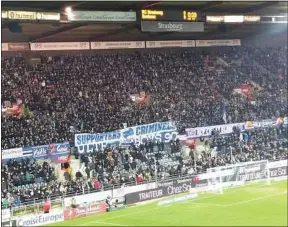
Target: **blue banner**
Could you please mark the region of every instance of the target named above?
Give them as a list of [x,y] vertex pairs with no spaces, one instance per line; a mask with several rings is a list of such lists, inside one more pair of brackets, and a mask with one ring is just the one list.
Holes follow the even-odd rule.
[[62,156],[66,156],[70,154],[70,146],[69,142],[65,142],[67,143],[61,143],[46,145],[39,146],[33,147],[24,147],[23,149],[23,153],[29,153],[31,152],[33,158],[38,159],[46,159],[57,160],[57,158]]
[[100,133],[90,134],[75,134],[75,145],[78,149],[79,153],[83,153],[85,152],[89,153],[95,150],[102,150],[108,146],[124,146],[133,143],[137,145],[143,144],[150,141],[168,142],[173,139],[176,139],[178,134],[177,129],[173,122],[158,122],[154,123],[136,126],[118,130],[111,132]]

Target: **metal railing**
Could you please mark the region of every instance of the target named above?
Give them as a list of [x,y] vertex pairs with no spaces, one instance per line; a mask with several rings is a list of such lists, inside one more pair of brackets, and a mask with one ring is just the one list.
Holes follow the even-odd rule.
[[[30,214],[34,214],[43,213],[43,204],[44,200],[34,200],[34,203],[31,204],[27,203],[26,204],[24,203],[19,206],[11,208],[11,215],[12,217],[25,215]],[[60,197],[56,198],[51,198],[51,207],[52,211],[54,209],[64,208],[64,201],[63,197]]]
[[[115,184],[117,185],[109,186],[104,186],[103,185],[101,189],[89,189],[83,190],[80,194],[79,192],[71,193],[67,193],[60,196],[52,196],[50,197],[51,205],[51,209],[64,208],[64,199],[70,197],[87,194],[99,192],[104,191],[117,189],[123,186],[123,184]],[[43,211],[43,205],[44,199],[33,199],[35,200],[24,203],[17,207],[11,207],[11,215],[14,216],[18,216],[30,214],[34,213],[42,213]],[[133,182],[125,183],[125,187],[129,187],[134,186],[141,184],[154,183],[161,183],[169,181],[178,180],[191,177],[191,180],[195,175],[199,174],[204,173],[207,171],[205,170],[206,171],[201,171],[194,174],[188,174],[180,175],[182,174],[170,176],[163,178],[153,178],[149,181],[147,180],[143,180],[143,182],[137,184],[137,181]],[[279,161],[277,160],[269,160],[272,161]],[[286,156],[285,159],[287,158]]]

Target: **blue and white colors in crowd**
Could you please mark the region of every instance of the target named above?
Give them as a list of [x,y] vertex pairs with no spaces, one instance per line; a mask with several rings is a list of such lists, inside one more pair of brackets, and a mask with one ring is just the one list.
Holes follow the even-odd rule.
[[[255,121],[251,121],[243,123],[226,124],[222,125],[210,126],[203,127],[189,128],[185,129],[186,134],[185,139],[189,139],[203,137],[211,136],[211,134],[213,130],[218,131],[220,135],[224,135],[229,134],[233,132],[233,128],[236,127],[240,129],[242,131],[251,129],[256,128],[265,127],[276,126],[276,122],[277,121],[268,119],[269,120]],[[287,117],[285,117],[284,120],[284,125],[288,126],[287,125]]]
[[239,128],[242,130],[246,129],[245,128],[245,124],[243,123],[237,123],[235,124],[228,124],[212,126],[203,127],[189,128],[185,129],[186,134],[187,138],[196,138],[210,136],[213,130],[220,132],[220,135],[229,134],[233,132],[233,128],[234,126]]
[[123,129],[118,130],[111,132],[98,133],[92,134],[75,134],[75,147],[77,147],[79,153],[89,153],[95,150],[103,150],[107,145],[112,146],[126,146],[132,143],[136,145],[136,146],[150,141],[157,142],[155,141],[164,142],[168,142],[173,139],[176,139],[178,135],[176,125],[172,122],[158,122],[154,123],[136,126],[130,127]]

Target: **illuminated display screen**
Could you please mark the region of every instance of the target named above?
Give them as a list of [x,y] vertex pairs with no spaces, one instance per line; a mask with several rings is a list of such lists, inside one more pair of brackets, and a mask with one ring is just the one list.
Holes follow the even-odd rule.
[[151,21],[201,21],[201,19],[200,12],[191,10],[156,10],[144,9],[142,10],[141,11],[141,18],[144,22],[144,20]]

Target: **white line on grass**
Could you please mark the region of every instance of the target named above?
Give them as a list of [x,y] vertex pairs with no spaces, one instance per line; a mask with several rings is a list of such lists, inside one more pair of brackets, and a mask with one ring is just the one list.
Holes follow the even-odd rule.
[[[119,218],[137,214],[140,213],[144,213],[152,210],[156,210],[161,208],[170,207],[170,205],[168,206],[160,206],[153,208],[148,209],[146,210],[142,210],[135,212],[129,213],[111,217],[110,218],[102,219],[101,221],[111,220]],[[185,201],[173,204],[171,205],[174,205],[184,203],[194,203],[194,201],[197,201],[198,204],[204,205],[207,203],[198,203],[198,201],[214,197],[219,196],[219,194],[215,194],[215,195],[205,197],[194,200],[189,201]],[[226,194],[230,192],[234,192],[237,190],[243,189],[243,188],[247,187],[251,187],[251,186],[255,187],[255,186],[256,185],[245,185],[244,187],[230,188],[228,190],[229,191],[223,194]],[[83,226],[94,223],[101,222],[95,220],[95,221],[86,222],[82,224],[75,226]],[[247,203],[251,202],[255,200],[260,200],[265,198],[259,197],[258,198],[250,200],[248,200],[240,202],[241,203]],[[221,204],[222,205],[227,207],[230,206],[239,204],[237,203],[232,203],[234,204],[229,204],[225,205]],[[277,194],[269,195],[269,197],[271,197],[279,194],[278,192]],[[263,187],[268,185],[260,185],[259,187]],[[91,216],[88,216],[83,218],[91,218]],[[100,216],[102,216],[110,213],[106,213],[102,215]],[[134,207],[130,207],[127,209],[132,208],[136,208]],[[274,182],[275,185],[275,183],[277,184],[279,182]],[[256,187],[258,187],[258,185],[256,186]],[[225,189],[226,192],[227,189]],[[220,204],[216,204],[219,205],[221,205]],[[266,197],[268,196],[263,196]]]
[[[278,193],[266,196],[264,196],[253,199],[243,201],[230,204],[225,204],[227,205],[222,204],[218,204],[200,203],[194,202],[193,200],[188,202],[187,200],[186,203],[189,203],[197,205],[205,205],[209,206],[211,205],[215,206],[228,207],[234,206],[239,204],[248,203],[255,201],[261,200],[276,196],[281,194],[285,194],[283,191],[282,193]],[[158,208],[148,209],[150,210],[145,210],[137,212],[129,213],[124,215],[120,215],[118,216],[105,219],[102,220],[103,222],[107,220],[112,220],[121,217],[133,215],[137,213],[143,213],[148,211],[155,210],[161,208],[161,207],[156,207]],[[168,207],[170,206],[162,206],[162,209],[163,208]],[[198,206],[194,206],[190,208],[194,208]],[[180,204],[181,202],[179,203],[174,203],[176,204]],[[95,221],[93,222],[89,222],[91,223],[95,223]],[[207,197],[206,197],[202,199],[209,198]],[[210,196],[212,197],[216,196],[215,194],[214,196]],[[200,198],[199,200],[201,200]]]
[[259,197],[252,199],[247,200],[234,203],[226,205],[229,207],[241,204],[251,203],[249,202],[257,201],[265,199],[272,197],[274,197],[279,195],[288,194],[285,192],[280,192],[282,193],[278,193],[265,196]]
[[102,221],[96,221],[92,223],[95,223],[104,224],[112,226],[128,226],[130,225],[119,224],[107,222],[105,221],[106,222]]
[[224,207],[227,207],[227,205],[223,204],[217,204],[211,203],[207,203],[203,202],[205,203],[200,203],[189,201],[185,202],[188,203],[201,205],[212,206]]
[[[159,209],[167,207],[170,207],[168,206],[157,206],[157,207],[144,210],[142,210],[135,212],[128,213],[116,216],[115,216],[108,218],[100,220],[101,221],[103,221],[115,219],[128,216],[134,215],[140,213],[144,213],[150,211]],[[92,223],[96,223],[98,221],[99,223],[98,219],[97,221],[93,221],[87,222],[76,226],[84,226]],[[197,201],[198,201],[209,198],[214,197],[217,195],[213,195],[213,196],[206,197],[198,199]],[[178,202],[180,203],[176,203],[179,204],[184,202]]]

